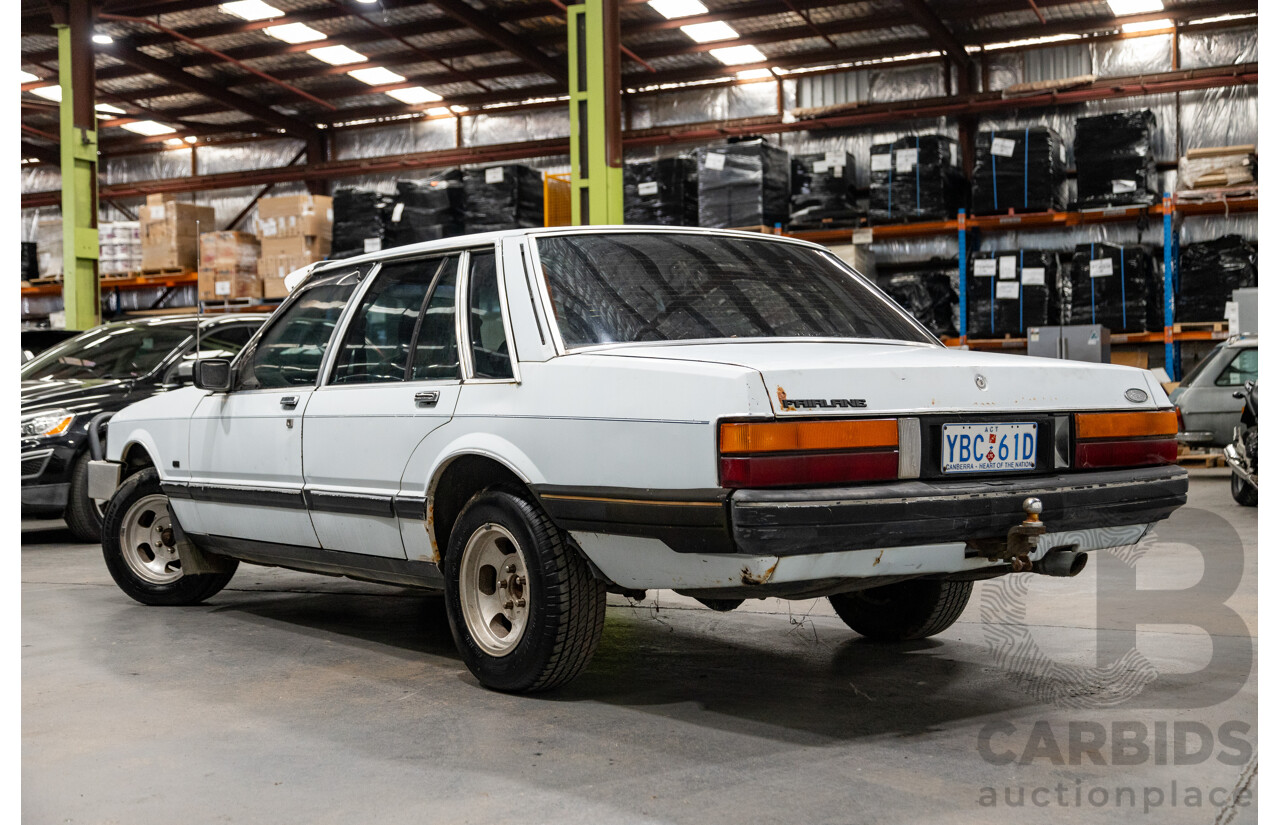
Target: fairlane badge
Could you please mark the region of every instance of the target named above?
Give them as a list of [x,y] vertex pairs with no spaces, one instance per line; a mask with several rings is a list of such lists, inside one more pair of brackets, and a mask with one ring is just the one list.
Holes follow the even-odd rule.
[[855,408],[867,408],[866,399],[792,399],[788,398],[784,389],[779,386],[776,391],[781,410],[814,409]]

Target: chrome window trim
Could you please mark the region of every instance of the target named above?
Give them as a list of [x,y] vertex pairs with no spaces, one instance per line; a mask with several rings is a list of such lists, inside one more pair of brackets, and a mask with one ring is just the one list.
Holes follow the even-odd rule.
[[[463,384],[481,384],[522,383],[511,325],[506,293],[505,268],[501,263],[500,244],[496,243],[488,246],[473,247],[464,251],[460,282],[460,296],[456,306],[460,346],[460,355],[464,355]],[[500,308],[512,371],[512,378],[475,378],[470,332],[471,256],[473,252],[489,253],[494,255],[495,272]]]

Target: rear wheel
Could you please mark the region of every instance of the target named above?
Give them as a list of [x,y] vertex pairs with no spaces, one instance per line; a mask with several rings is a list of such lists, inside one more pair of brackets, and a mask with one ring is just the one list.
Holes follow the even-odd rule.
[[76,459],[72,469],[67,505],[64,511],[64,517],[73,535],[80,541],[95,543],[101,541],[101,530],[103,522],[103,507],[89,497],[87,488],[88,466],[90,456],[86,451]]
[[1254,487],[1246,482],[1237,474],[1233,472],[1230,479],[1232,497],[1238,504],[1248,507],[1254,507],[1258,506],[1258,490]]
[[107,568],[120,589],[139,602],[150,605],[189,605],[201,602],[222,590],[234,574],[235,562],[227,572],[189,575],[182,571],[166,496],[161,492],[158,475],[154,469],[147,469],[129,477],[116,492],[107,506],[104,517],[102,547]]
[[514,490],[498,488],[480,492],[467,504],[452,529],[445,560],[446,602],[452,635],[467,667],[485,687],[508,692],[532,692],[554,688],[571,680],[587,665],[601,636],[605,610],[605,592],[578,554],[564,542],[562,535],[538,507]]
[[828,597],[831,604],[842,620],[857,633],[875,641],[896,642],[924,638],[935,635],[949,628],[963,613],[972,592],[972,581],[946,581],[935,579],[917,579]]

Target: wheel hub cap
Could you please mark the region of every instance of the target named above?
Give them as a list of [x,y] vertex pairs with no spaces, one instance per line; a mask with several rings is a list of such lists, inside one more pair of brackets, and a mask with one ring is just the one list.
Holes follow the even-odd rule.
[[120,539],[122,554],[131,571],[141,579],[151,584],[169,584],[181,578],[182,573],[166,497],[157,493],[143,497],[135,502],[126,513],[122,522]]
[[522,550],[512,534],[500,525],[487,523],[474,532],[463,551],[459,572],[459,591],[462,614],[470,635],[480,648],[491,656],[500,657],[510,653],[518,644],[527,625],[529,615],[527,570]]

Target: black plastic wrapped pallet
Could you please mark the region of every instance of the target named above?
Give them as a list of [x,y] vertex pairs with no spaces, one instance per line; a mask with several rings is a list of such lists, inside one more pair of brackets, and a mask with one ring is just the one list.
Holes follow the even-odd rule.
[[960,167],[960,156],[958,142],[942,135],[914,135],[900,138],[891,144],[878,144],[871,147],[870,198],[869,216],[872,223],[882,224],[909,221],[944,220],[955,216],[966,203],[967,182]]
[[1062,278],[1061,297],[1064,306],[1063,319],[1066,324],[1101,324],[1113,332],[1139,332],[1163,329],[1162,286],[1157,278],[1154,260],[1145,247],[1094,243],[1078,245],[1075,249],[1068,277]]
[[913,272],[876,276],[877,285],[937,337],[958,335],[959,305],[957,286],[959,273],[933,272]]
[[344,187],[335,191],[333,198],[334,218],[331,257],[338,258],[382,248],[386,237],[386,215],[394,199],[374,191]]
[[691,157],[675,157],[649,161],[627,163],[624,167],[624,221],[629,225],[698,226],[697,161]]
[[1077,178],[1078,206],[1083,209],[1123,205],[1151,205],[1159,199],[1158,184],[1152,138],[1156,125],[1155,115],[1149,110],[1142,110],[1077,119],[1074,149]]
[[460,170],[453,170],[426,181],[397,181],[397,197],[386,214],[386,230],[385,247],[394,247],[464,234],[465,191]]
[[752,139],[729,144],[725,146],[697,149],[699,226],[722,228],[784,225],[789,216],[790,182],[790,163],[788,153],[760,139]]
[[1013,336],[1022,337],[1028,327],[1060,324],[1061,315],[1059,296],[1059,270],[1057,252],[1038,250],[1002,250],[976,253],[970,260],[966,281],[967,335],[977,338]]
[[21,278],[24,280],[32,280],[39,277],[39,272],[37,250],[37,242],[21,242]]
[[1255,244],[1237,235],[1229,235],[1211,241],[1187,244],[1181,247],[1178,287],[1176,297],[1176,320],[1182,322],[1219,321],[1225,319],[1225,304],[1232,299],[1232,290],[1257,286],[1257,249]]
[[854,160],[852,154],[845,151],[835,151],[794,156],[791,159],[791,189],[789,226],[793,229],[810,229],[852,227],[857,223],[857,214],[853,205],[854,179]]
[[1065,166],[1065,146],[1057,132],[1045,126],[1033,126],[1018,129],[979,131],[976,136],[972,194],[974,214],[997,214],[1009,211],[1022,212],[1063,211],[1066,205]]
[[471,233],[542,226],[545,222],[543,198],[543,182],[541,173],[521,163],[463,171],[465,194],[465,231]]

